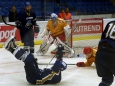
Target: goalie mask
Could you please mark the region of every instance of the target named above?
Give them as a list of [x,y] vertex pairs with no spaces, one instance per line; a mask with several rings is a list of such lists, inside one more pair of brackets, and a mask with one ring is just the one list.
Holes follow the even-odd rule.
[[55,21],[58,17],[55,13],[52,13],[51,16],[51,20]]

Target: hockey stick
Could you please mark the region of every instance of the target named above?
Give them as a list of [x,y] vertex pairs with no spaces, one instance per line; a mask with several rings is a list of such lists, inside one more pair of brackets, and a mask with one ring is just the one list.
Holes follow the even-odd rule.
[[48,65],[50,65],[51,61],[53,60],[56,55],[54,56],[53,57],[48,64],[47,64],[43,64],[47,66],[46,67],[47,69]]
[[4,24],[12,26],[16,26],[17,25],[8,24],[5,20],[3,15],[2,17],[2,21],[3,19]]
[[[54,63],[46,64],[48,63],[38,63],[38,65],[54,65]],[[66,64],[69,65],[77,65],[75,64]],[[47,68],[47,67],[46,66],[46,68]]]

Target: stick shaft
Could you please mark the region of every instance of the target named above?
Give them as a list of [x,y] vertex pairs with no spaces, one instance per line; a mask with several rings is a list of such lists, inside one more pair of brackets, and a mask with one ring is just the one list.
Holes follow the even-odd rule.
[[50,65],[51,61],[53,60],[56,55],[54,56],[53,57],[48,64],[44,64],[47,65],[46,67],[47,69],[48,65]]
[[[54,63],[46,64],[48,63],[38,63],[38,65],[54,65]],[[66,64],[69,65],[75,65],[77,64],[73,64],[69,63],[71,64]]]

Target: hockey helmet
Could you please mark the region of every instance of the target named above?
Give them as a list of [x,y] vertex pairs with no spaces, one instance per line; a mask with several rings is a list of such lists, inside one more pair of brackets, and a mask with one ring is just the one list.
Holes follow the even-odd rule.
[[90,53],[92,50],[92,48],[88,46],[84,48],[83,53],[86,54]]
[[25,2],[25,6],[31,6],[30,2]]
[[58,18],[58,16],[54,13],[51,14],[51,19],[54,20]]

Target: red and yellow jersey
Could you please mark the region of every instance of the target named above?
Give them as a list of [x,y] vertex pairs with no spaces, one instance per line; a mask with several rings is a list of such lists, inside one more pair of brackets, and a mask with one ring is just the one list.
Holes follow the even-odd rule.
[[93,47],[95,48],[92,48],[92,55],[93,56],[89,57],[86,56],[87,61],[85,63],[86,68],[87,67],[92,65],[93,61],[95,64],[95,59],[96,53],[98,48],[97,47]]
[[48,31],[50,31],[50,34],[54,37],[59,35],[63,33],[64,33],[64,27],[68,25],[63,19],[59,18],[58,18],[55,25],[54,26],[54,22],[51,20],[48,21],[47,26],[46,26]]

